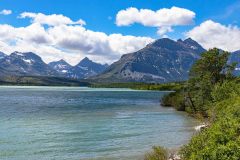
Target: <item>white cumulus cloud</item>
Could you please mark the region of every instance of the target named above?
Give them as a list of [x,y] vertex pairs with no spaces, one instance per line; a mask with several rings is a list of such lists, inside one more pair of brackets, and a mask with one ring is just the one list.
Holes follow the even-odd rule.
[[235,51],[240,49],[240,28],[236,26],[228,25],[223,25],[219,23],[215,22],[211,20],[207,20],[186,33],[186,37],[190,37],[197,41],[204,47],[207,49],[215,47],[220,48],[224,50],[231,51]]
[[84,20],[80,19],[77,21],[76,22],[72,21],[69,17],[64,16],[60,14],[45,15],[45,14],[40,13],[24,12],[20,14],[19,18],[28,18],[33,19],[31,20],[35,23],[45,24],[51,26],[55,26],[64,24],[68,25],[66,24],[73,24],[86,25],[86,22]]
[[132,8],[128,8],[125,10],[121,10],[117,13],[116,18],[116,22],[117,26],[128,26],[137,23],[150,27],[155,27],[159,28],[158,33],[158,34],[162,35],[166,33],[166,32],[170,32],[172,31],[171,27],[174,26],[179,26],[192,24],[195,17],[195,13],[194,12],[187,9],[177,7],[173,7],[169,9],[167,8],[163,8],[156,11],[155,11],[148,9],[139,9],[131,7]]
[[[78,63],[81,59],[87,56],[95,61],[104,63],[106,62],[110,63],[118,59],[123,54],[136,51],[142,48],[155,39],[148,37],[141,37],[112,33],[114,34],[107,34],[103,32],[97,32],[92,30],[86,29],[82,24],[83,22],[74,23],[70,18],[60,15],[45,15],[41,13],[26,13],[20,15],[22,18],[27,17],[33,17],[30,25],[23,27],[16,27],[6,24],[0,25],[0,51],[6,52],[8,54],[14,51],[29,52],[29,51],[34,52],[38,54],[42,57],[44,61],[49,62],[55,60],[64,59],[68,61],[69,63],[74,64]],[[53,17],[63,17],[58,19],[54,19]]]
[[0,14],[4,15],[8,15],[12,14],[12,11],[10,10],[5,9],[1,11],[0,10]]
[[165,27],[167,26],[163,27],[159,27],[157,33],[157,34],[161,36],[165,34],[165,33],[172,32],[173,32],[173,29],[170,27]]

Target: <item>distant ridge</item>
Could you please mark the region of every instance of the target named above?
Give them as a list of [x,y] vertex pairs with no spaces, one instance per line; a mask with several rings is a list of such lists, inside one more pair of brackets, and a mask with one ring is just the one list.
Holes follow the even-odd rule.
[[72,66],[62,59],[58,61],[51,62],[48,64],[50,67],[58,72],[63,74],[67,72]]
[[138,82],[163,82],[182,81],[188,79],[189,70],[194,62],[199,58],[201,53],[205,51],[203,47],[195,41],[190,38],[183,41],[182,40],[174,41],[167,38],[163,38],[151,43],[142,49],[136,52],[128,54],[123,55],[120,60],[114,63],[108,67],[108,69],[101,74],[91,79],[101,82],[121,82],[125,81],[127,82],[131,81]]
[[18,51],[11,53],[9,56],[0,51],[0,76],[35,76],[58,77],[62,77],[76,79],[84,79],[90,77],[88,76],[93,76],[100,73],[105,69],[106,69],[107,65],[103,65],[92,61],[87,58],[84,58],[78,65],[74,66],[72,66],[65,61],[63,60],[56,61],[51,63],[47,64],[43,61],[41,57],[36,54],[32,52],[16,52]]
[[8,56],[3,57],[5,58],[0,59],[0,72],[10,75],[17,75],[21,76],[25,75],[40,76],[59,76],[57,72],[49,67],[48,65],[44,63],[42,59],[37,55],[31,52],[24,52],[26,53],[18,52],[14,52]]
[[2,52],[0,52],[0,59],[1,59],[7,56],[7,55]]
[[[56,61],[46,64],[39,56],[32,52],[14,52],[9,55],[0,52],[0,78],[15,76],[30,76],[53,77],[59,77],[73,79],[85,79],[89,81],[100,82],[138,82],[157,83],[161,83],[187,80],[188,78],[189,71],[194,62],[200,57],[200,54],[206,51],[202,46],[192,39],[188,38],[184,40],[180,39],[176,41],[166,38],[162,38],[151,43],[138,51],[131,53],[122,55],[120,59],[109,66],[106,64],[102,64],[94,62],[85,56],[76,66],[72,66],[63,60]],[[229,62],[237,62],[238,64],[235,70],[234,74],[240,76],[240,50],[232,53],[229,59]]]
[[104,71],[108,66],[106,65],[104,65],[94,62],[88,58],[86,57],[80,61],[76,66],[72,66],[63,60],[58,61],[49,63],[49,66],[56,70],[63,76],[68,78],[79,79],[84,79],[89,77],[94,76]]

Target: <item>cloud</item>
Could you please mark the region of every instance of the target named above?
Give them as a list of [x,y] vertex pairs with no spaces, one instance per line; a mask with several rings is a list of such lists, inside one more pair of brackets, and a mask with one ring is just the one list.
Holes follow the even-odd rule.
[[165,8],[154,11],[147,9],[139,9],[131,7],[132,8],[128,8],[125,10],[121,10],[117,13],[116,18],[116,22],[117,26],[129,26],[135,23],[137,23],[150,27],[155,27],[159,28],[158,34],[159,32],[161,36],[162,35],[167,32],[172,31],[171,27],[173,26],[188,25],[193,23],[193,19],[195,18],[195,13],[192,11],[182,8],[177,7],[173,7],[169,9]]
[[8,15],[12,14],[12,11],[10,10],[5,9],[1,11],[0,10],[0,14],[4,15]]
[[102,32],[97,32],[89,30],[81,26],[69,26],[64,25],[60,26],[57,26],[49,29],[49,33],[53,38],[56,44],[56,46],[64,48],[69,50],[76,51],[81,51],[88,54],[92,55],[113,56],[113,57],[118,56],[121,54],[135,51],[142,48],[149,43],[153,41],[153,39],[152,38],[144,37],[128,36],[124,36],[121,34],[112,34],[108,35]]
[[157,33],[158,35],[162,36],[166,33],[169,32],[173,32],[173,29],[170,27],[159,27]]
[[215,47],[220,48],[224,50],[231,51],[239,50],[240,48],[240,28],[236,26],[228,25],[228,26],[215,22],[211,20],[207,20],[186,33],[186,37],[190,37],[197,41],[204,47],[208,49],[208,48],[212,48]]
[[80,19],[79,20],[75,22],[73,21],[69,18],[60,14],[56,15],[58,14],[47,15],[40,13],[24,12],[20,14],[19,18],[28,18],[32,19],[32,22],[35,23],[45,24],[51,26],[63,25],[64,24],[66,25],[73,24],[86,25],[86,22],[84,20]]
[[[68,61],[69,63],[74,64],[78,63],[81,59],[87,56],[92,59],[96,61],[105,63],[106,62],[110,63],[118,59],[123,54],[136,51],[142,48],[155,39],[147,37],[140,37],[127,35],[117,34],[107,34],[103,32],[98,32],[91,30],[87,29],[79,22],[72,25],[73,21],[69,18],[61,15],[46,15],[39,13],[37,14],[33,13],[27,14],[21,14],[22,17],[33,17],[30,25],[23,27],[16,27],[9,25],[5,24],[0,26],[0,50],[9,54],[14,51],[18,51],[25,52],[30,51],[34,52],[38,54],[42,57],[44,61],[49,62],[55,60],[64,59]],[[57,20],[52,21],[52,17],[65,17]],[[42,15],[40,16],[44,18],[36,18],[37,15]]]
[[0,25],[0,40],[7,41],[5,42],[18,41],[25,41],[29,43],[37,43],[35,44],[49,43],[51,40],[51,36],[47,34],[43,26],[37,23],[34,23],[30,25],[29,26],[16,28],[10,25],[4,24],[5,25]]

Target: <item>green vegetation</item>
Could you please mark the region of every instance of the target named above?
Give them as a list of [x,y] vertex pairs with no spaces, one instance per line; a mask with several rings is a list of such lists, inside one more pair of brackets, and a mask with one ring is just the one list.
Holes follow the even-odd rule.
[[226,82],[221,85],[217,85],[212,93],[212,98],[213,96],[214,101],[213,105],[209,112],[210,116],[210,127],[204,130],[196,135],[191,139],[190,143],[182,148],[181,153],[184,159],[189,160],[216,160],[214,159],[223,160],[239,160],[240,154],[240,93],[240,85],[233,82]]
[[181,90],[182,86],[183,88],[183,84],[182,82],[176,83],[178,82],[174,83],[156,84],[144,83],[130,82],[126,83],[128,82],[124,83],[104,83],[92,84],[91,87],[96,88],[127,88],[139,90],[155,90],[168,91],[172,91]]
[[31,76],[6,76],[3,78],[4,77],[0,77],[0,85],[14,85],[31,86],[88,86],[91,84],[87,82],[70,79],[63,78],[59,77],[49,77]]
[[235,67],[235,64],[227,64],[229,53],[227,52],[223,52],[217,49],[212,49],[202,54],[202,56],[193,66],[190,73],[190,79],[183,85],[182,89],[168,95],[163,98],[163,105],[172,106],[179,110],[185,111],[195,116],[204,118],[207,122],[207,126],[194,136],[188,144],[182,147],[179,153],[184,160],[238,160],[240,156],[240,86],[239,79],[234,77],[232,73]]
[[[111,88],[128,88],[142,90],[172,90],[176,91],[164,96],[161,103],[166,106],[172,106],[181,111],[185,111],[192,115],[207,121],[207,126],[193,136],[189,143],[182,147],[178,153],[183,160],[239,160],[240,154],[240,78],[236,78],[232,74],[236,64],[227,64],[230,53],[222,51],[218,49],[212,49],[200,55],[202,56],[193,66],[190,72],[190,79],[186,82],[162,84],[129,83],[94,84],[90,85],[89,83],[68,79],[49,77],[8,77],[8,79],[0,80],[0,84],[29,85],[49,85],[80,86],[100,87]],[[166,160],[171,156],[165,148],[159,147],[153,147],[153,151],[146,154],[145,156],[145,160]]]
[[174,92],[173,92],[167,95],[162,98],[161,103],[164,106],[170,106],[168,107],[174,106],[176,110],[180,111],[184,111],[186,110],[186,106],[184,102],[184,93],[183,95],[181,90],[178,91]]
[[[190,79],[186,82],[162,84],[127,83],[98,84],[94,84],[92,87],[128,88],[144,90],[172,90],[176,91],[164,96],[161,103],[165,106],[172,106],[181,111],[185,111],[194,116],[203,119],[207,122],[207,126],[199,132],[191,139],[189,143],[181,148],[178,154],[184,160],[238,160],[240,156],[240,79],[233,76],[233,72],[236,64],[228,64],[228,60],[230,53],[214,48],[202,54],[200,59],[194,64],[190,72]],[[165,148],[159,147],[153,147],[153,151],[146,154],[145,157],[146,160],[164,160],[169,159],[171,155]]]
[[183,85],[182,89],[170,94],[163,98],[162,103],[168,106],[173,106],[180,110],[186,111],[194,115],[200,115],[204,117],[209,117],[208,112],[212,105],[214,99],[213,98],[212,93],[216,85],[217,86],[221,86],[226,81],[231,81],[236,80],[232,74],[236,64],[227,64],[229,53],[227,52],[223,52],[217,49],[212,49],[207,52],[203,53],[201,58],[194,64],[190,72],[190,79]]
[[151,149],[153,149],[153,151],[146,154],[144,158],[144,160],[168,160],[169,157],[168,152],[165,148],[161,147],[157,147],[155,146]]

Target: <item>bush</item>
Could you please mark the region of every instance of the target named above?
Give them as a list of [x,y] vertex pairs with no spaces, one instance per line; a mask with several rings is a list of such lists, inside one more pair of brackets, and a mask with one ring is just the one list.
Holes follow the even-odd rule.
[[162,99],[161,104],[164,106],[173,106],[176,110],[181,111],[185,111],[185,106],[186,108],[185,104],[184,95],[182,94],[178,91],[179,92],[173,92],[169,94],[164,96]]
[[184,160],[240,160],[240,89],[239,78],[235,78],[232,73],[234,69],[235,64],[227,64],[230,53],[221,51],[218,49],[212,49],[202,54],[200,59],[194,64],[190,72],[190,78],[183,90],[167,96],[162,100],[166,104],[174,106],[179,109],[183,104],[186,111],[191,112],[195,115],[201,115],[205,118],[209,118],[209,124],[207,128],[200,132],[191,139],[190,142],[181,149],[180,154]]
[[188,144],[182,148],[181,153],[183,159],[190,160],[239,160],[240,154],[240,96],[235,96],[223,101],[217,103],[213,106],[217,112],[216,117],[210,128],[208,128],[192,138],[189,144]]
[[144,160],[168,160],[169,154],[168,156],[168,152],[165,148],[161,147],[157,147],[155,146],[151,149],[153,149],[153,151],[149,153],[146,154]]
[[240,85],[238,84],[234,81],[228,81],[224,82],[225,83],[215,85],[215,86],[211,94],[212,94],[213,100],[216,102],[223,101],[221,100],[227,99],[231,97],[236,95],[240,95]]

